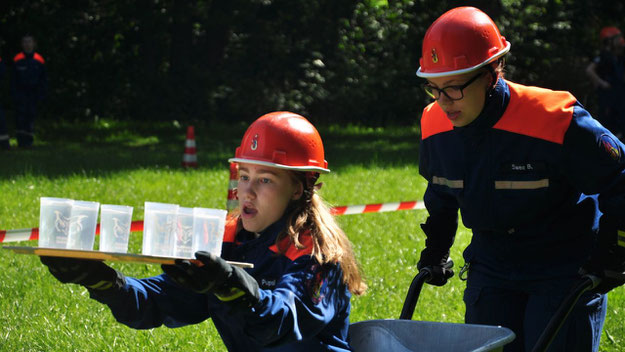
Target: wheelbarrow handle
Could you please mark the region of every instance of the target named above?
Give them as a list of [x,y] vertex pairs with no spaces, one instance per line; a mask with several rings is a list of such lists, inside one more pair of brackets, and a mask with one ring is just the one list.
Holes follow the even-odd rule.
[[[416,274],[412,281],[410,286],[405,300],[402,309],[399,319],[411,320],[422,288],[423,284],[429,280],[431,275],[431,270],[428,268],[423,268]],[[447,269],[451,269],[454,265],[452,260],[448,258],[448,260],[443,267]]]
[[547,350],[579,299],[585,292],[598,286],[601,281],[599,277],[592,275],[585,275],[573,288],[561,303],[556,312],[552,317],[531,352],[543,352]]

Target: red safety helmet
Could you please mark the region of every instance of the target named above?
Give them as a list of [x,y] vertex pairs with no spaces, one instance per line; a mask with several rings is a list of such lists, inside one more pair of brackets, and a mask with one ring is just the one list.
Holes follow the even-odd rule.
[[260,117],[249,126],[242,139],[241,144],[236,150],[234,158],[229,159],[229,162],[256,164],[297,171],[307,171],[323,173],[328,173],[327,162],[324,158],[324,148],[320,135],[314,126],[305,118],[293,112],[279,111],[266,114]]
[[619,35],[621,35],[621,31],[616,27],[612,26],[608,26],[601,29],[600,34],[600,39],[603,40],[607,38],[610,38]]
[[435,20],[425,34],[422,47],[422,55],[417,75],[424,78],[449,76],[474,71],[494,61],[508,52],[511,45],[500,33],[497,27],[490,17],[480,10],[473,7],[459,7],[448,11]]

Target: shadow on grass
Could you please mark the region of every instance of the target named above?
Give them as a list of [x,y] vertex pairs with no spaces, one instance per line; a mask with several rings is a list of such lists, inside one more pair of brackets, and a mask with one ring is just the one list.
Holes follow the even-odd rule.
[[[77,174],[100,176],[125,170],[142,169],[180,169],[186,137],[186,126],[181,126],[175,122],[160,122],[150,123],[101,121],[90,123],[59,122],[38,126],[39,132],[34,146],[29,149],[14,148],[8,152],[0,152],[0,179],[8,179],[18,176],[28,175],[54,178]],[[334,171],[354,165],[395,166],[418,163],[418,136],[414,127],[391,127],[385,128],[322,126],[320,130],[326,150],[326,158]],[[195,130],[199,168],[228,170],[227,159],[233,155],[247,126],[241,123],[233,126],[196,124]]]

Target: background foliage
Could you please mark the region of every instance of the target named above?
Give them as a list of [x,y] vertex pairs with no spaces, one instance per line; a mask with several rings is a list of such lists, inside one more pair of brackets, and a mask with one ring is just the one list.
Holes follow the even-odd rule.
[[[38,39],[39,51],[46,58],[50,80],[50,93],[42,118],[78,120],[111,117],[124,120],[233,121],[249,121],[267,111],[283,109],[299,112],[318,122],[356,122],[369,125],[412,124],[427,100],[418,87],[420,82],[415,76],[422,37],[430,23],[446,10],[461,5],[474,5],[484,10],[497,22],[502,32],[512,43],[512,50],[508,57],[508,77],[517,82],[570,90],[593,111],[592,90],[583,73],[583,68],[598,49],[598,31],[605,25],[625,26],[625,5],[621,2],[582,0],[507,0],[485,1],[401,0],[230,0],[131,0],[122,2],[109,0],[69,2],[41,0],[23,1],[6,0],[0,6],[0,54],[8,64],[19,49],[21,34],[31,33]],[[11,112],[12,107],[5,94],[1,94],[3,105]]]
[[[449,8],[473,4],[489,14],[512,43],[507,76],[517,82],[570,90],[593,111],[593,94],[582,70],[598,49],[598,31],[606,24],[625,28],[625,5],[621,2],[582,0],[493,0],[471,1],[418,0],[84,0],[80,1],[6,0],[0,2],[0,56],[9,67],[24,32],[36,36],[41,54],[46,58],[50,84],[48,99],[39,118],[35,148],[26,150],[18,149],[0,155],[0,229],[37,227],[39,196],[56,196],[135,206],[134,219],[142,219],[144,201],[174,202],[185,206],[224,207],[228,175],[227,161],[248,123],[265,112],[282,109],[301,113],[320,125],[332,174],[325,176],[322,195],[335,206],[421,199],[425,185],[417,170],[418,134],[414,124],[427,100],[415,76],[422,37],[432,21]],[[88,299],[85,289],[56,282],[34,256],[20,256],[0,249],[0,351],[67,350],[135,351],[152,350],[225,350],[211,322],[176,329],[158,328],[139,332],[116,323],[107,308]],[[425,238],[419,226],[425,219],[425,210],[340,217],[340,223],[352,240],[370,286],[369,294],[353,299],[352,321],[397,318]],[[464,284],[455,278],[444,288],[425,287],[413,319],[462,323],[464,311],[461,296]],[[611,301],[600,351],[622,351],[625,343],[625,292],[621,287],[610,294]],[[200,169],[188,173],[179,168],[184,142],[184,127],[191,122],[196,126]],[[113,263],[128,275],[143,277],[161,272],[156,266]],[[470,232],[461,227],[451,254],[459,266]],[[13,110],[5,81],[0,82],[0,103],[7,112],[11,126]],[[141,235],[133,234],[132,250],[138,252]]]

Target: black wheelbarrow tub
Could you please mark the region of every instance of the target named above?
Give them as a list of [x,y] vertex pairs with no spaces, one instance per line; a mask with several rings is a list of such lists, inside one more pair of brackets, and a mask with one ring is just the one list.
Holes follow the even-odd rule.
[[386,320],[373,320],[357,322],[350,325],[349,333],[353,350],[357,352],[377,352],[381,351],[398,352],[416,351],[421,352],[464,352],[503,351],[503,346],[515,339],[515,334],[511,330],[504,327],[484,325],[449,323],[405,320],[384,319]]

